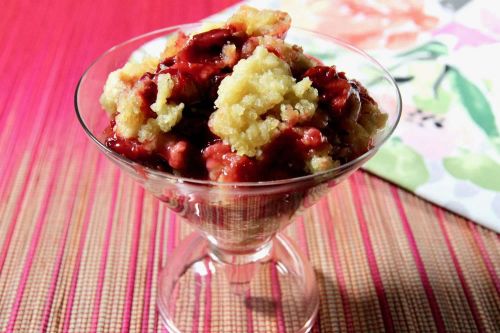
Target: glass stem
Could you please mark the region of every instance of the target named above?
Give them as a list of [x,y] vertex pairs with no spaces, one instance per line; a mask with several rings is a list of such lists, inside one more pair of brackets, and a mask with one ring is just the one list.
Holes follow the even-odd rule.
[[213,260],[220,263],[232,291],[235,295],[245,296],[250,287],[251,280],[259,271],[261,262],[265,262],[271,255],[274,235],[255,248],[242,251],[235,251],[221,248],[213,242],[209,240],[210,248],[210,255]]

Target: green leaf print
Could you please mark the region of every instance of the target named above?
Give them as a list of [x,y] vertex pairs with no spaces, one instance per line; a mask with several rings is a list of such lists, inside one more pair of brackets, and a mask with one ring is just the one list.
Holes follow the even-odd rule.
[[449,72],[450,77],[460,97],[462,103],[472,119],[486,134],[489,138],[494,139],[498,137],[499,133],[495,123],[495,118],[491,107],[486,97],[477,86],[461,74],[456,68],[450,67]]
[[440,42],[436,41],[432,41],[417,47],[409,51],[399,54],[398,57],[412,57],[419,58],[434,59],[440,56],[448,54],[448,49],[446,45]]
[[310,49],[312,50],[308,50],[307,54],[308,54],[320,60],[325,59],[335,58],[337,56],[331,52],[321,51],[323,50],[319,50],[313,49],[315,50]]
[[405,188],[413,191],[419,186],[425,183],[429,180],[429,173],[426,167],[422,156],[412,148],[404,143],[398,138],[393,138],[383,145],[373,158],[365,165],[366,169],[380,176],[388,179],[400,185]]
[[413,101],[416,107],[424,111],[429,112],[436,114],[444,114],[449,111],[452,98],[451,94],[443,89],[439,89],[437,96],[428,97],[416,95],[413,96]]
[[445,168],[450,174],[456,178],[470,181],[480,187],[495,191],[500,191],[500,164],[486,155],[466,151],[461,156],[449,157],[444,159],[443,162]]

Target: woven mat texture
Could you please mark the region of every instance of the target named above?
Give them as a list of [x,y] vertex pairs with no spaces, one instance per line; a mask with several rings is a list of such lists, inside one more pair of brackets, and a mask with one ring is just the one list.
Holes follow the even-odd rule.
[[[179,241],[192,230],[102,156],[85,136],[74,115],[73,92],[79,77],[92,60],[109,47],[132,36],[165,26],[198,20],[231,5],[232,1],[132,1],[128,0],[90,1],[7,0],[2,2],[0,27],[0,332],[155,332],[164,330],[159,320],[155,302],[158,273]],[[337,187],[286,231],[308,255],[317,273],[321,295],[320,316],[314,332],[500,332],[500,236],[430,204],[367,173],[359,172]]]

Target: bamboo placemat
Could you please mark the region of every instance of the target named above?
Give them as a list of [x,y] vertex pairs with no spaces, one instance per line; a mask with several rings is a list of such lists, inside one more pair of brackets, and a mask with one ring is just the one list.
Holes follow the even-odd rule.
[[[161,2],[107,1],[41,1],[8,1],[3,3],[0,24],[0,152],[0,332],[143,332],[162,331],[155,303],[158,273],[179,241],[192,231],[160,203],[99,154],[85,137],[74,116],[72,103],[73,91],[79,76],[95,57],[109,46],[127,38],[159,27],[200,19],[226,6],[229,2],[196,0],[186,6],[180,1]],[[430,204],[369,174],[359,172],[337,187],[286,231],[308,255],[316,270],[322,295],[317,332],[500,332],[500,236]],[[269,331],[279,332],[279,325],[271,326]],[[214,311],[210,316],[229,315]]]

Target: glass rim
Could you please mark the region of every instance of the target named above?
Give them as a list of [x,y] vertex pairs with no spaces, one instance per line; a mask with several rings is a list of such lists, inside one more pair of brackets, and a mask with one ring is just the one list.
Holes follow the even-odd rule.
[[136,36],[113,46],[105,51],[94,60],[83,73],[76,86],[74,97],[74,106],[77,118],[87,135],[100,149],[134,169],[138,164],[149,174],[165,179],[172,182],[198,185],[226,187],[263,187],[281,185],[285,185],[312,180],[342,171],[348,169],[359,162],[373,155],[388,139],[392,135],[398,124],[401,118],[402,112],[402,100],[399,88],[393,77],[384,66],[366,52],[347,42],[332,36],[304,28],[292,27],[290,29],[309,33],[323,37],[342,47],[361,55],[379,68],[394,89],[396,96],[396,108],[397,114],[396,119],[391,127],[386,130],[378,144],[356,158],[348,162],[324,171],[319,172],[298,177],[269,181],[247,182],[221,182],[210,180],[204,180],[177,176],[171,173],[157,170],[147,167],[115,152],[100,141],[88,127],[80,112],[78,104],[78,98],[81,84],[95,64],[107,55],[120,47],[138,40],[168,31],[172,31],[184,28],[189,28],[199,26],[204,22],[181,24],[162,28]]

